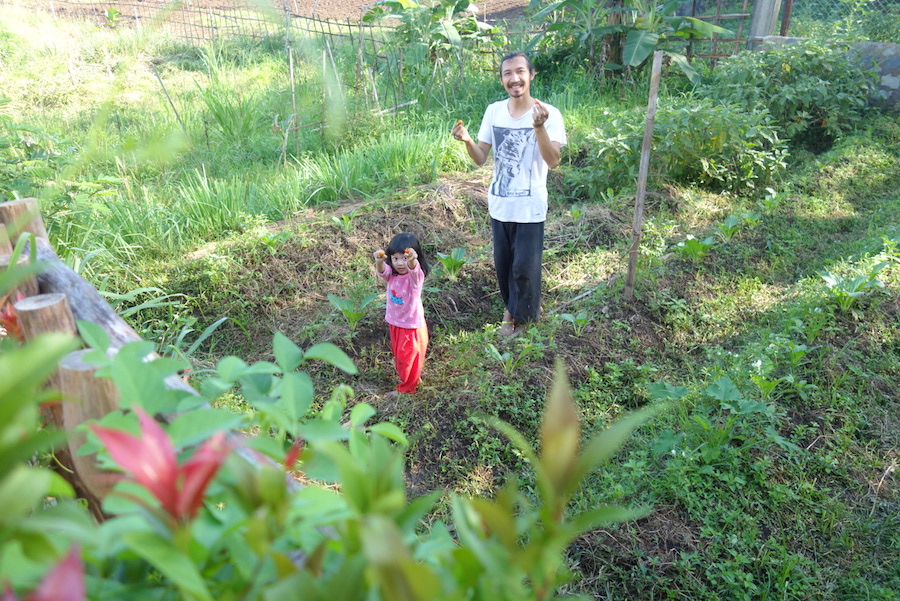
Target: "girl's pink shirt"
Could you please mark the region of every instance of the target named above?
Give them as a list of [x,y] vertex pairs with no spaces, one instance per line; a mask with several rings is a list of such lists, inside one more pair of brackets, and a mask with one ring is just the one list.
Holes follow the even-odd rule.
[[386,322],[395,326],[408,329],[417,329],[425,326],[424,310],[421,298],[424,279],[424,273],[418,264],[403,275],[395,274],[390,266],[385,263],[379,276],[387,282]]

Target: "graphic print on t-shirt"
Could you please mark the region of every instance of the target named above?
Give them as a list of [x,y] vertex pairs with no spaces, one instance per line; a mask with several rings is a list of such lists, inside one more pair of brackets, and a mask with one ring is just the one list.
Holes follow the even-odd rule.
[[534,130],[530,128],[515,129],[495,126],[493,130],[493,136],[496,143],[494,150],[495,168],[494,180],[491,187],[491,193],[498,197],[526,197],[531,195],[531,171],[533,163],[531,156],[526,157],[526,150],[534,148]]
[[399,297],[396,295],[394,290],[393,289],[389,289],[390,297],[390,302],[395,303],[393,304],[403,305],[404,303],[403,299]]

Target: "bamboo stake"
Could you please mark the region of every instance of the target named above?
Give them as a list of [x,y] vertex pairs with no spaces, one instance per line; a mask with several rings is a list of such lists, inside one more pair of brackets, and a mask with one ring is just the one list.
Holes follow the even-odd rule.
[[663,51],[655,51],[652,64],[648,109],[640,159],[631,246],[629,250],[629,261],[624,293],[625,300],[631,301],[633,296],[636,266],[640,244],[649,160],[652,144],[652,136],[655,117]]

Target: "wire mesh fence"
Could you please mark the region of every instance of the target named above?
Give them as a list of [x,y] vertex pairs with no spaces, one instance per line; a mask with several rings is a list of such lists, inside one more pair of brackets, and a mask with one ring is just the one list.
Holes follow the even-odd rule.
[[800,37],[813,37],[838,41],[861,41],[891,43],[900,43],[900,0],[803,0],[795,1],[785,0],[782,12],[782,23],[786,17],[789,24],[783,34]]

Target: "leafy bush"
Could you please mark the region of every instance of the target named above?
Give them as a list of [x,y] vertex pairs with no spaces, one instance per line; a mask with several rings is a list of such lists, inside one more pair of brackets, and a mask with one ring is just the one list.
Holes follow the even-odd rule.
[[[170,359],[144,361],[151,346],[143,340],[129,344],[110,356],[108,335],[98,326],[81,322],[80,334],[93,349],[82,356],[115,384],[122,408],[91,424],[84,453],[97,453],[102,468],[125,471],[123,478],[108,472],[118,483],[103,503],[107,518],[98,526],[73,499],[73,490],[57,473],[34,464],[34,454],[48,451],[63,438],[38,426],[44,384],[62,357],[78,345],[71,336],[49,335],[0,353],[0,499],[6,507],[0,519],[0,578],[6,589],[3,599],[55,598],[64,601],[105,598],[274,600],[295,598],[299,589],[307,599],[376,599],[411,601],[437,598],[552,599],[567,575],[561,555],[575,537],[600,525],[638,517],[647,511],[602,505],[569,519],[565,508],[587,472],[608,460],[633,429],[658,410],[656,406],[619,420],[580,449],[581,427],[561,364],[542,420],[540,455],[511,426],[492,420],[534,468],[535,487],[525,492],[514,479],[494,499],[453,497],[450,502],[452,523],[437,522],[423,533],[421,523],[441,493],[408,501],[403,474],[403,452],[409,441],[398,427],[386,422],[367,424],[377,411],[365,403],[350,405],[351,389],[338,385],[326,402],[315,403],[312,379],[300,369],[310,360],[324,361],[352,375],[357,370],[344,353],[327,342],[303,350],[278,332],[273,339],[273,360],[249,364],[235,357],[224,357],[201,387],[202,397],[166,389],[164,381],[182,365]],[[244,416],[208,407],[211,401],[235,388],[255,411]],[[298,485],[289,472],[298,461],[306,477],[330,486]],[[9,291],[15,276],[0,272],[0,292]],[[176,412],[178,416],[165,426],[150,416]],[[246,438],[237,434],[248,429],[269,434]]]
[[796,146],[816,151],[829,149],[834,140],[858,125],[866,109],[869,95],[875,84],[875,75],[851,60],[846,46],[820,44],[812,40],[784,45],[766,52],[743,52],[723,60],[712,74],[708,82],[698,88],[700,94],[751,111],[767,108],[782,132]]
[[[764,108],[745,111],[736,106],[720,104],[709,100],[688,96],[672,101],[663,102],[657,113],[654,129],[650,179],[652,184],[658,186],[665,182],[703,186],[711,189],[736,191],[764,187],[775,179],[785,166],[786,150]],[[583,161],[570,177],[576,197],[595,200],[610,187],[617,189],[633,187],[637,176],[646,115],[643,108],[614,115],[585,137]]]

